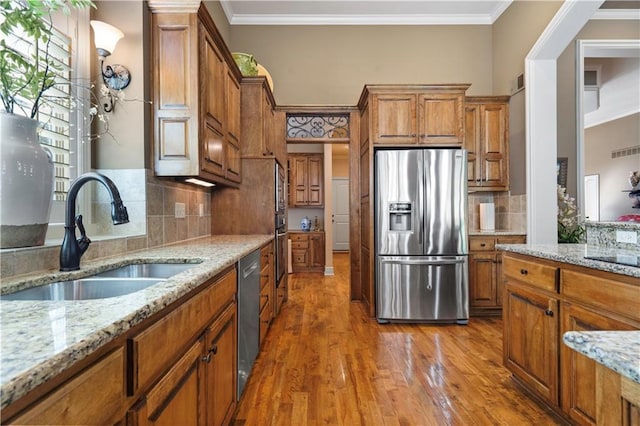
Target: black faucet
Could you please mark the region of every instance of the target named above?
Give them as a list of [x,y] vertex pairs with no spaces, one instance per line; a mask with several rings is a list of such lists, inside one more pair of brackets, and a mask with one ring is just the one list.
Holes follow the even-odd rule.
[[[75,216],[76,200],[79,189],[87,182],[93,180],[100,182],[106,187],[112,199],[111,206],[111,214],[114,225],[124,224],[129,222],[127,210],[123,204],[118,190],[114,183],[107,177],[101,174],[93,172],[88,172],[76,178],[72,183],[69,190],[66,202],[65,219],[65,232],[60,253],[60,271],[69,271],[78,270],[81,256],[85,253],[88,248],[91,241],[86,235],[85,229],[82,222],[82,215]],[[76,234],[75,232],[76,224],[80,230],[81,237],[76,240]]]

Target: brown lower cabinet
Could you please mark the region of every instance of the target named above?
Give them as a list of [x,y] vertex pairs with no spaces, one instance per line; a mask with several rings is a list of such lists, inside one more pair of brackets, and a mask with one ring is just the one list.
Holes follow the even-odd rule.
[[480,236],[470,235],[469,240],[469,298],[470,314],[473,316],[500,315],[502,311],[503,299],[502,267],[502,253],[495,249],[496,244],[522,244],[526,242],[526,235],[492,236],[484,235]]
[[229,423],[236,407],[237,371],[236,268],[231,267],[160,313],[146,320],[124,335],[119,337],[97,353],[80,362],[81,366],[49,381],[33,392],[34,397],[26,397],[3,410],[3,424],[110,424],[147,425],[223,425]]
[[640,384],[629,379],[601,364],[596,364],[596,424],[600,426],[635,426],[640,425]]
[[304,231],[299,232],[293,231],[289,231],[289,237],[292,242],[292,268],[293,272],[323,272],[325,265],[325,241],[324,232],[318,231],[319,232],[312,231],[308,232]]
[[[598,363],[564,345],[562,341],[563,334],[569,331],[604,330],[640,330],[640,285],[637,278],[513,253],[504,253],[503,258],[503,278],[505,282],[505,296],[503,312],[503,346],[504,364],[513,373],[513,377],[538,400],[572,423],[581,425],[628,424],[611,419],[611,415],[602,414],[602,384],[598,382]],[[637,412],[637,406],[629,405],[627,411],[631,419]],[[620,406],[620,398],[609,404]]]

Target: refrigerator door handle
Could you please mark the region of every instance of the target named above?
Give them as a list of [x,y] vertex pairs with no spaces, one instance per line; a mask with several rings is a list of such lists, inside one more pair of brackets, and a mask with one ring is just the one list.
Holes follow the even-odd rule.
[[442,259],[408,259],[380,258],[380,263],[392,264],[415,265],[445,265],[458,264],[465,263],[466,258],[462,258]]

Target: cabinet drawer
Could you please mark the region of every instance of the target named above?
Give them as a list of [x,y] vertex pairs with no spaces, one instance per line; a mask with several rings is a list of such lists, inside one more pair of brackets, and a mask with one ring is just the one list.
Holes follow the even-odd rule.
[[260,295],[260,311],[261,313],[265,306],[270,300],[270,287],[266,286],[262,288]]
[[260,263],[262,264],[260,265],[265,265],[269,263],[269,257],[270,249],[270,245],[267,245],[263,247],[262,246],[260,254],[261,258]]
[[129,343],[132,348],[131,367],[133,374],[131,386],[129,390],[131,394],[141,387],[148,385],[155,377],[161,373],[163,368],[171,363],[179,354],[184,352],[186,345],[194,340],[197,336],[214,317],[233,301],[236,290],[237,273],[234,269],[216,281],[207,288],[188,300],[150,327],[131,339]]
[[289,238],[293,241],[291,242],[304,241],[308,241],[308,233],[297,233],[289,232]]
[[469,238],[469,243],[470,251],[495,251],[495,238],[491,237],[474,237]]
[[293,241],[292,244],[292,249],[307,249],[309,246],[309,241],[307,240],[305,241]]
[[605,310],[619,314],[632,319],[640,321],[640,286],[570,270],[563,269],[561,273],[561,293],[566,296],[570,297],[589,305],[605,309]]
[[113,424],[122,418],[125,397],[124,378],[124,348],[119,348],[81,373],[76,377],[59,387],[51,394],[29,409],[27,413],[12,420],[12,424]]
[[556,277],[558,268],[543,264],[533,261],[529,261],[505,255],[503,258],[503,264],[502,266],[504,275],[519,281],[524,282],[536,287],[556,293]]
[[501,237],[497,237],[496,242],[498,244],[523,244],[527,241],[525,236],[499,236]]

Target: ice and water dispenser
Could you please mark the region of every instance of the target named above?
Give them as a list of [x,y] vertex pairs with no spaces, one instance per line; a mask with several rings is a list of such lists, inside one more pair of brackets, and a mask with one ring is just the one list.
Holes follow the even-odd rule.
[[393,202],[388,205],[389,217],[389,231],[411,231],[412,218],[413,212],[412,203],[408,202]]

